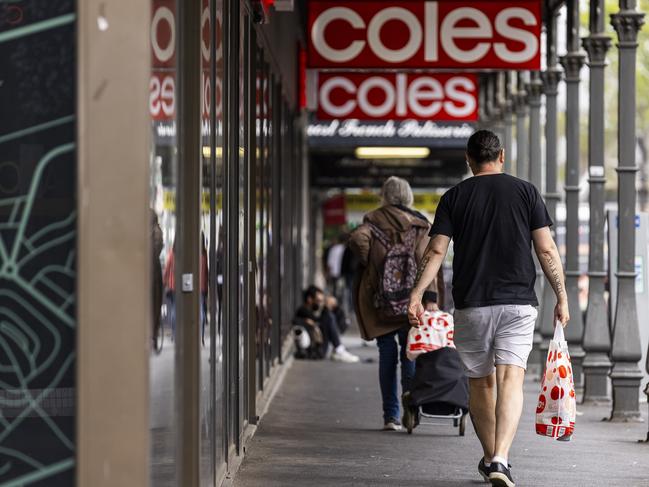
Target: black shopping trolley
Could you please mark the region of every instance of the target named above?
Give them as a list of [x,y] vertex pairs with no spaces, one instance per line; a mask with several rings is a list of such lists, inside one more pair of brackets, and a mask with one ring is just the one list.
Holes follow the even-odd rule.
[[469,397],[468,382],[457,351],[454,347],[445,347],[418,356],[416,360],[416,372],[409,392],[405,393],[403,398],[404,408],[409,408],[412,420],[405,426],[409,434],[419,425],[433,425],[452,421],[454,427],[459,427],[459,435],[464,436],[467,422]]

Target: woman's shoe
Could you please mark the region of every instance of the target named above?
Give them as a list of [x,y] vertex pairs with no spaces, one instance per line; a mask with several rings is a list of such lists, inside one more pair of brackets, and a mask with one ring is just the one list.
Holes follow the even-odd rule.
[[399,422],[396,418],[390,418],[384,422],[383,430],[386,431],[399,431],[401,430],[401,426]]

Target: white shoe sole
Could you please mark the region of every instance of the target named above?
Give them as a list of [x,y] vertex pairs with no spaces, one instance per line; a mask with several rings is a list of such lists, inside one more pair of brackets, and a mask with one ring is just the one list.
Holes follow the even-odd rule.
[[505,474],[495,472],[490,474],[489,480],[493,486],[500,487],[515,487],[515,483],[509,480]]
[[337,356],[332,356],[332,360],[336,362],[345,363],[359,363],[360,361],[359,357],[353,358],[344,358]]
[[489,483],[490,481],[489,476],[482,472],[483,471],[478,470],[479,473],[482,477],[485,483]]

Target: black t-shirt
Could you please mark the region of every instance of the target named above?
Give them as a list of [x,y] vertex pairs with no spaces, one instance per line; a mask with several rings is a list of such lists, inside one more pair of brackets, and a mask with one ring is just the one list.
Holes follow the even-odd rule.
[[440,200],[430,235],[442,234],[452,238],[454,242],[453,281],[453,296],[457,309],[505,304],[539,305],[534,290],[536,273],[531,251],[531,231],[553,224],[538,190],[530,183],[503,173],[469,178],[447,191]]

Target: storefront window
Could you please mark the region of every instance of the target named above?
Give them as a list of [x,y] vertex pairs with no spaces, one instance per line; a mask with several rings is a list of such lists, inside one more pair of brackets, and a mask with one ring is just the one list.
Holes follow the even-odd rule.
[[255,286],[256,290],[255,305],[255,315],[256,319],[255,336],[257,386],[261,389],[264,376],[264,362],[263,355],[264,339],[263,318],[264,314],[263,295],[263,248],[264,244],[263,233],[264,209],[263,174],[263,153],[264,149],[263,122],[263,51],[255,45],[256,68],[255,77],[255,132],[256,146],[254,170],[255,174],[255,194],[256,198],[255,213],[256,231],[255,254]]
[[222,56],[222,43],[220,38],[222,13],[219,2],[212,0],[202,0],[202,9],[200,21],[201,43],[201,78],[201,184],[201,232],[199,245],[200,259],[200,271],[199,322],[201,339],[200,368],[200,484],[207,487],[215,484],[217,453],[220,443],[216,438],[216,392],[220,387],[220,381],[216,381],[217,371],[221,369],[221,362],[216,360],[221,348],[220,332],[221,306],[217,299],[217,269],[213,268],[217,257],[215,245],[218,241],[217,227],[220,227],[220,209],[217,199],[218,195],[216,178],[217,162],[222,159],[216,148],[222,145],[217,143],[218,134],[214,129],[214,120],[220,118],[220,113],[215,112],[215,105],[220,106],[220,89],[214,84],[219,84],[214,69]]
[[152,67],[150,82],[149,111],[151,116],[152,142],[150,157],[150,197],[152,249],[152,314],[150,370],[151,483],[154,487],[175,485],[176,468],[175,437],[175,343],[176,323],[175,282],[174,273],[175,263],[176,196],[178,164],[176,130],[176,99],[177,59],[176,46],[177,32],[175,0],[153,0],[151,25]]

